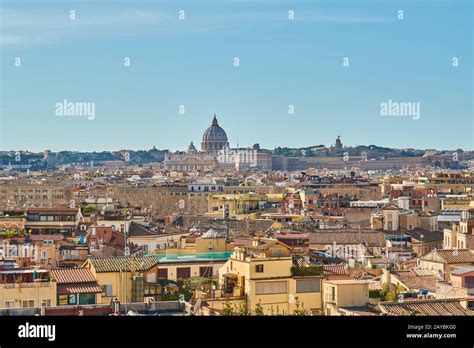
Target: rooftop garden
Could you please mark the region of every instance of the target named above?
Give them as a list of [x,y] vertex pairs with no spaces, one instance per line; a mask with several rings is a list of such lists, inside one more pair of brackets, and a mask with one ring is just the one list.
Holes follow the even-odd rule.
[[311,266],[304,267],[294,266],[291,268],[291,272],[293,276],[318,276],[323,275],[323,265],[309,265]]

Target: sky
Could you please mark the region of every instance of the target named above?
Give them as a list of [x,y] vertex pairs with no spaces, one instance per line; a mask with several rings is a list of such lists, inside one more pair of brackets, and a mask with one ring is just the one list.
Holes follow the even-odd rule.
[[[230,145],[244,147],[259,143],[262,148],[332,145],[339,134],[344,146],[375,145],[401,148],[474,149],[473,98],[473,2],[469,0],[317,0],[295,1],[271,0],[161,0],[81,1],[1,0],[0,5],[0,128],[0,150],[58,151],[63,150],[79,151],[159,149],[184,150],[192,140],[198,147],[202,136],[215,114],[228,136]],[[95,114],[83,115],[77,110],[71,115],[61,113],[58,108],[65,100],[70,103],[89,103]],[[381,103],[409,103],[414,108],[402,114],[381,114]],[[413,115],[416,106],[420,108],[418,116]]]

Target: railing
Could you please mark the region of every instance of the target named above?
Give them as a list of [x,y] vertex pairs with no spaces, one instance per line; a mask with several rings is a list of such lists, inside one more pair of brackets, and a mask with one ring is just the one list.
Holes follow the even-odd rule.
[[52,282],[48,281],[38,281],[38,282],[18,283],[12,283],[4,284],[3,288],[7,289],[20,288],[29,288],[46,287],[50,287],[52,286]]

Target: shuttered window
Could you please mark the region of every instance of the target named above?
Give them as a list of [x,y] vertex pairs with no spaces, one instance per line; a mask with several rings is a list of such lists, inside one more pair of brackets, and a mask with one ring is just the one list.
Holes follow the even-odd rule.
[[102,295],[105,296],[113,296],[112,293],[112,285],[105,285],[101,286],[103,291]]
[[320,280],[318,279],[302,279],[296,281],[296,292],[299,293],[316,292],[320,292]]
[[168,279],[168,269],[166,268],[159,268],[158,271],[158,277],[161,278]]
[[256,294],[258,295],[271,294],[286,294],[287,292],[287,282],[285,281],[277,281],[273,282],[257,282],[256,285]]
[[181,268],[177,268],[177,278],[180,279],[185,279],[190,278],[191,274],[191,271],[190,267],[183,267]]

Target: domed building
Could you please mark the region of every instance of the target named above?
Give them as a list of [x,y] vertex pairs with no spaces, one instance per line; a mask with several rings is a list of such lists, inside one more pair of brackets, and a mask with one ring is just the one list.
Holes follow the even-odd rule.
[[205,153],[217,153],[225,147],[229,147],[227,135],[223,128],[219,126],[218,121],[215,114],[211,126],[207,128],[203,135],[201,146],[201,151]]
[[[204,171],[227,170],[247,170],[251,168],[255,168],[267,170],[271,170],[272,166],[272,155],[270,151],[266,150],[261,150],[257,143],[253,148],[230,150],[227,135],[223,128],[219,126],[216,116],[214,115],[211,125],[205,131],[203,135],[200,150],[198,152],[192,141],[186,151],[177,151],[173,153],[169,152],[165,155],[164,166],[166,170],[175,171]],[[232,151],[228,151],[228,156],[219,152],[225,148]]]

